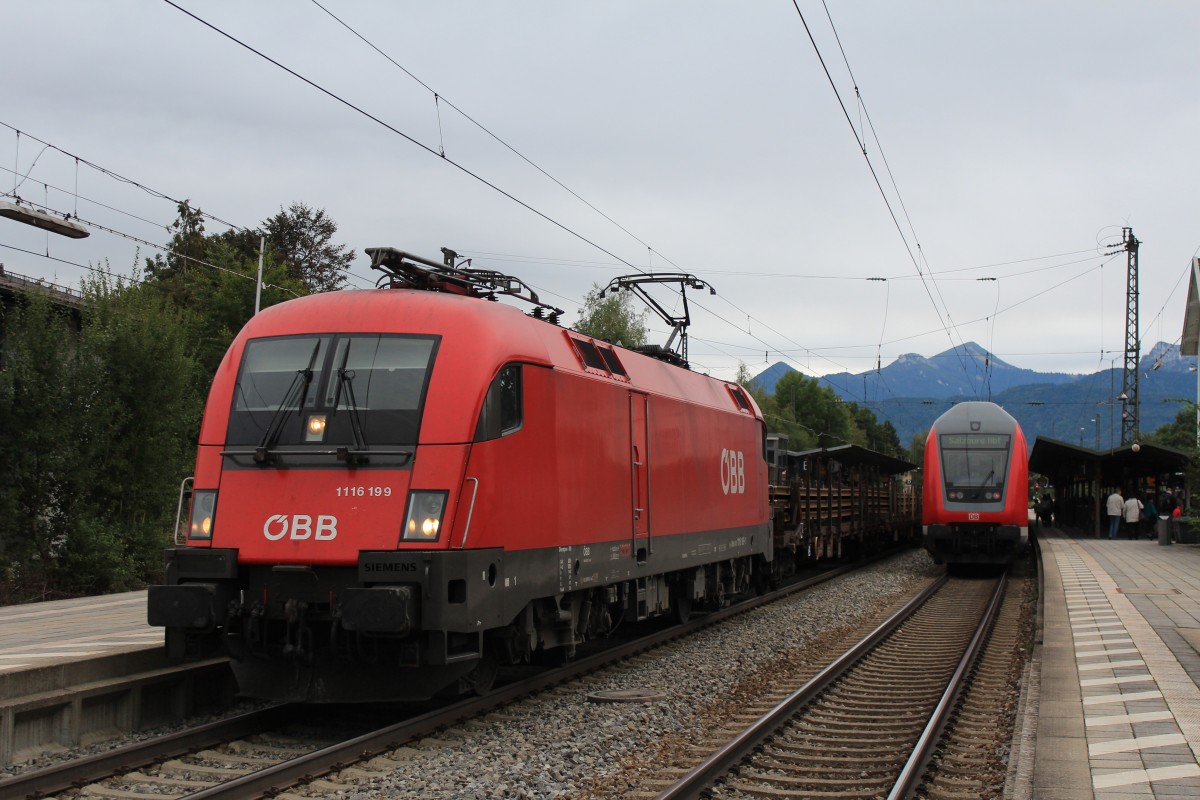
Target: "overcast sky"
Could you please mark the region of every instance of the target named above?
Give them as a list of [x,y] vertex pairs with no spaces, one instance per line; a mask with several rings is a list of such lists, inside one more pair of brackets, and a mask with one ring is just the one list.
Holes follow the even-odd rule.
[[[437,258],[443,245],[522,278],[573,319],[585,290],[636,270],[690,271],[715,286],[718,296],[694,295],[690,354],[695,368],[730,378],[741,360],[754,372],[780,359],[811,374],[866,370],[909,352],[931,355],[974,340],[1009,362],[1026,368],[1083,373],[1122,363],[1125,335],[1126,254],[1110,255],[1128,225],[1139,239],[1142,349],[1180,337],[1189,263],[1200,247],[1200,4],[1192,2],[827,2],[845,58],[821,2],[766,2],[357,2],[321,0],[323,6],[500,140],[483,131],[308,0],[178,0],[180,5],[409,137],[414,143],[267,62],[160,0],[5,3],[0,43],[9,74],[0,94],[0,190],[162,246],[175,206],[69,158],[61,150],[234,224],[251,228],[296,200],[325,210],[339,225],[338,239],[360,253],[350,285],[364,288],[374,280],[362,248],[386,245]],[[10,271],[75,286],[87,271],[43,256],[130,272],[153,248],[97,229],[86,241],[66,240],[0,218],[0,259]],[[542,217],[469,175],[467,170],[540,212]],[[666,340],[665,326],[651,322],[652,340]]]

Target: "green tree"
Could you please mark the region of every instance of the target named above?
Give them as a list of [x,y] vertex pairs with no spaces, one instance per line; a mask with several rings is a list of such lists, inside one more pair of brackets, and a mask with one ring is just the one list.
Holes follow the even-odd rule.
[[910,441],[907,451],[907,459],[913,463],[919,465],[923,465],[924,461],[924,453],[926,442],[930,429],[927,428],[914,434]]
[[635,299],[629,291],[606,295],[603,288],[594,283],[592,289],[586,293],[575,326],[576,330],[594,338],[632,348],[645,345],[647,337],[646,321],[647,310],[637,310]]
[[143,268],[145,278],[153,282],[164,292],[169,294],[174,305],[185,307],[193,302],[192,279],[205,269],[201,263],[205,259],[207,247],[203,215],[200,209],[192,208],[187,199],[177,205],[177,219],[167,228],[172,234],[165,251],[145,260]]
[[68,493],[75,465],[74,420],[66,396],[71,387],[77,348],[68,313],[40,294],[27,295],[4,316],[4,348],[0,371],[0,419],[4,427],[0,440],[0,555],[1,601],[53,596],[53,569],[59,546],[70,530],[70,521],[61,511],[61,501]]
[[739,361],[734,381],[748,391],[753,391],[752,382],[754,377],[747,365],[743,362]]
[[58,503],[63,515],[74,521],[62,542],[58,560],[59,584],[81,594],[135,588],[158,572],[173,522],[179,483],[191,471],[206,379],[199,381],[185,312],[166,303],[158,292],[102,277],[85,285],[86,306],[71,390],[64,399],[72,410],[75,458],[67,493]]
[[904,458],[906,454],[893,425],[888,420],[881,424],[871,410],[851,402],[846,405],[853,418],[855,427],[860,431],[864,446],[877,452],[898,458]]
[[288,275],[304,284],[312,293],[342,289],[346,283],[345,272],[353,262],[354,254],[349,246],[332,243],[338,225],[321,209],[314,209],[303,203],[295,202],[261,224],[267,235],[268,244],[280,262],[286,265]]
[[848,443],[866,444],[855,424],[851,412],[831,388],[821,385],[817,379],[809,378],[798,372],[792,372],[782,377],[776,384],[774,395],[774,407],[791,442],[800,442],[803,447],[828,447]]
[[[254,231],[232,230],[217,234],[204,234],[202,213],[184,203],[179,206],[180,216],[172,226],[174,233],[167,246],[168,253],[146,260],[143,269],[146,282],[173,307],[185,311],[181,321],[190,331],[192,346],[205,387],[235,335],[253,315],[261,235]],[[307,285],[291,275],[290,269],[277,251],[268,246],[264,255],[260,309],[310,292]]]
[[1165,446],[1186,452],[1197,450],[1197,415],[1195,403],[1185,403],[1183,408],[1179,411],[1173,421],[1160,427],[1152,433],[1145,437],[1146,442]]
[[[1189,402],[1184,404],[1172,422],[1162,426],[1152,433],[1142,439],[1146,442],[1173,448],[1187,454],[1190,460],[1185,472],[1187,484],[1191,489],[1190,496],[1195,496],[1200,484],[1200,449],[1197,445],[1197,412],[1195,404]],[[1197,505],[1193,501],[1190,513],[1195,513]]]

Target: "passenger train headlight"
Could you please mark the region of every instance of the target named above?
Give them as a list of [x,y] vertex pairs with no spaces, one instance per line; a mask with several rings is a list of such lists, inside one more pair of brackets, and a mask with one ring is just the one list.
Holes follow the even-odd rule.
[[402,533],[402,541],[434,541],[438,539],[443,516],[446,508],[448,492],[442,491],[412,491],[409,498],[408,513]]
[[309,416],[306,425],[305,442],[319,442],[323,440],[326,427],[326,414],[314,414]]
[[211,539],[217,494],[217,490],[196,490],[193,494],[188,533],[188,539]]

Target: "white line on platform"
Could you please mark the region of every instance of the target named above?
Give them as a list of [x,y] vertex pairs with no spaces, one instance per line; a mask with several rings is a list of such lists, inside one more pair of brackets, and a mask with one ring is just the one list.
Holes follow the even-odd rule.
[[1141,666],[1145,666],[1145,662],[1141,659],[1129,659],[1129,660],[1101,663],[1095,663],[1077,666],[1078,672],[1095,671],[1105,669],[1113,669],[1125,667]]
[[1153,675],[1147,674],[1140,676],[1128,676],[1084,679],[1079,682],[1082,687],[1095,686],[1103,686],[1142,682],[1153,682]]
[[1200,764],[1191,763],[1165,767],[1159,767],[1143,770],[1132,770],[1102,775],[1093,776],[1093,783],[1094,789],[1102,789],[1146,783],[1156,781],[1200,776]]
[[1186,738],[1180,733],[1173,733],[1127,739],[1115,740],[1095,743],[1088,746],[1089,756],[1105,755],[1138,751],[1152,748],[1187,744]]
[[1083,706],[1097,705],[1113,703],[1122,703],[1162,698],[1162,692],[1155,690],[1150,691],[1143,691],[1083,697]]
[[1174,720],[1174,715],[1168,710],[1130,714],[1110,715],[1090,717],[1085,717],[1085,724],[1087,728],[1117,725]]

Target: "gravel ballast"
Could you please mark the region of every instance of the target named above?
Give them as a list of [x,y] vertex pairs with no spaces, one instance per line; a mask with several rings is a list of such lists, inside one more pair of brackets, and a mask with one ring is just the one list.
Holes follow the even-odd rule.
[[[353,798],[582,798],[622,797],[635,790],[640,778],[710,731],[728,715],[724,700],[746,683],[764,683],[776,669],[791,671],[818,642],[858,626],[941,572],[924,551],[910,551],[682,640],[601,672],[584,681],[521,701],[464,728],[415,743],[388,756],[386,776],[342,775],[345,787],[324,782],[296,793]],[[587,695],[603,690],[634,690],[666,696],[654,702],[593,702]]]
[[[621,797],[639,792],[641,780],[706,736],[740,706],[736,695],[760,692],[775,676],[797,672],[823,646],[905,598],[941,572],[924,551],[912,550],[743,615],[570,684],[518,702],[499,711],[376,758],[363,770],[355,768],[291,791],[289,795],[355,798],[569,798],[580,800]],[[178,725],[50,754],[0,772],[1,777],[107,750],[176,730]],[[598,702],[588,697],[595,692],[624,690],[653,696],[647,702]],[[321,723],[321,707],[313,706],[311,724]]]

